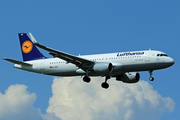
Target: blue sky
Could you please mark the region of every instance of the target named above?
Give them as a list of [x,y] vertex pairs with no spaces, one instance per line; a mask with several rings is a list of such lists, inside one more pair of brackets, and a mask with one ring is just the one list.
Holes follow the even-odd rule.
[[[147,81],[153,88],[156,91],[163,97],[169,97],[176,103],[175,108],[172,112],[164,112],[156,119],[164,120],[175,119],[173,120],[179,119],[180,105],[179,84],[180,84],[179,80],[180,76],[179,71],[179,57],[178,53],[180,50],[179,44],[180,34],[180,2],[175,0],[173,1],[149,1],[145,0],[131,1],[109,1],[105,0],[95,1],[96,0],[88,1],[79,0],[73,1],[69,0],[65,1],[56,0],[50,1],[46,0],[42,1],[33,0],[29,1],[18,0],[14,1],[4,0],[0,2],[0,14],[1,18],[0,23],[0,36],[1,42],[0,46],[1,50],[0,52],[1,58],[10,58],[22,61],[19,39],[18,38],[18,33],[23,32],[31,32],[38,41],[43,44],[52,48],[75,55],[79,55],[118,52],[138,50],[145,50],[150,49],[163,51],[175,60],[175,64],[171,67],[163,70],[154,71],[153,75],[155,79],[153,83],[148,80],[149,76],[149,72],[140,72],[141,76],[141,80]],[[52,86],[54,77],[21,71],[13,68],[13,64],[7,62],[1,59],[0,61],[1,65],[1,72],[0,91],[3,95],[7,89],[12,85],[18,84],[28,86],[27,91],[30,93],[35,93],[37,97],[33,105],[35,109],[39,108],[42,114],[46,114],[46,110],[49,105],[49,101],[52,96]],[[45,51],[41,50],[44,55],[48,57],[52,57]]]

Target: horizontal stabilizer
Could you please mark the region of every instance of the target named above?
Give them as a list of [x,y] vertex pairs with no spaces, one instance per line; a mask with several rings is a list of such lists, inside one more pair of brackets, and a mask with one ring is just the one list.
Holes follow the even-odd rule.
[[32,64],[26,63],[19,61],[6,58],[3,58],[3,59],[13,63],[23,65],[28,66],[32,66]]

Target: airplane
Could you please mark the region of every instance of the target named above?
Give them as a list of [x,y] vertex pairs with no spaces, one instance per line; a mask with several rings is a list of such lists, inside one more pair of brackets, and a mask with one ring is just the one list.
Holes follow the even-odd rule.
[[[98,76],[105,77],[105,82],[101,83],[101,87],[106,89],[110,86],[108,85],[107,80],[113,77],[118,81],[121,81],[125,83],[137,83],[140,78],[140,74],[137,72],[144,71],[149,71],[150,76],[148,80],[153,81],[152,72],[155,70],[163,69],[171,66],[174,64],[174,60],[170,57],[168,57],[166,53],[159,51],[149,49],[149,50],[138,51],[126,52],[120,52],[104,54],[84,55],[75,56],[67,53],[50,48],[43,45],[39,44],[31,33],[29,32],[30,38],[27,33],[19,33],[18,35],[19,37],[21,48],[23,58],[23,62],[11,59],[5,58],[3,59],[16,64],[13,67],[23,70],[43,74],[48,75],[65,77],[70,76],[83,76],[83,81],[89,83],[91,80],[90,76]],[[47,58],[41,53],[37,47],[48,51],[52,58]]]

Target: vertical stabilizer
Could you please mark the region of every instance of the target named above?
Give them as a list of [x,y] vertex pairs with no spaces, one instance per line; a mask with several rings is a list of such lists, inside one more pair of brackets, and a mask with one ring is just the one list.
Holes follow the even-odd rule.
[[40,59],[44,59],[45,57],[37,48],[32,42],[28,35],[26,34],[28,33],[21,33],[17,34],[19,35],[20,44],[22,53],[23,60],[26,61]]

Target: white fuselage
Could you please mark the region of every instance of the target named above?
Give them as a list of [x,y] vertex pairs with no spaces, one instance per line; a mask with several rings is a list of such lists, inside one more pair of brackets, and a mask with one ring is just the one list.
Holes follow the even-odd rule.
[[[81,56],[77,56],[79,57],[90,60],[97,62],[95,63],[101,62],[112,63],[113,67],[113,71],[107,75],[112,76],[120,74],[127,72],[143,71],[156,70],[166,68],[174,64],[174,60],[166,55],[165,53],[158,51],[150,50],[146,50],[148,51],[143,51],[123,52],[117,53],[103,54],[87,55]],[[73,64],[58,58],[45,58],[47,59],[42,59],[29,61],[25,62],[33,65],[31,66],[25,66],[17,64],[14,65],[14,67],[28,71],[39,73],[50,75],[59,76],[75,76],[84,75],[87,73],[75,65]],[[104,76],[104,74],[92,72],[91,73],[90,71],[89,76]]]

